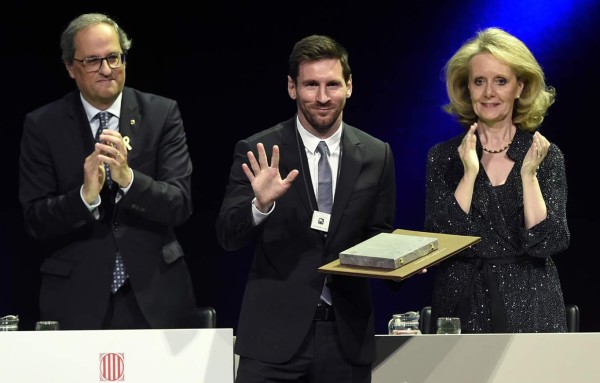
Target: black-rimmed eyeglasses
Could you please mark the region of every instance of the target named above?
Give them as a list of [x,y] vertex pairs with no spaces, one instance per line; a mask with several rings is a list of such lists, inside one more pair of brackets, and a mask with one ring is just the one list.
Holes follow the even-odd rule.
[[124,63],[125,65],[126,57],[125,53],[114,53],[104,57],[100,57],[94,56],[83,59],[72,58],[79,62],[83,67],[85,71],[89,73],[98,71],[101,69],[103,61],[105,60],[110,68],[115,69],[121,67]]

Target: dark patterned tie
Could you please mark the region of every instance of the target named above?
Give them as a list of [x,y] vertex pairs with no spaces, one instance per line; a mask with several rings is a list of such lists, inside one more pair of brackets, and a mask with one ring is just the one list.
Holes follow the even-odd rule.
[[[124,284],[128,276],[126,272],[122,257],[121,257],[119,252],[116,253],[114,268],[113,266],[113,279],[111,283],[111,289],[112,293],[116,293],[120,287]],[[108,124],[111,114],[107,112],[99,112],[97,115],[99,122],[99,127],[96,134],[95,138],[97,142],[101,142],[99,138],[103,130],[107,128]],[[104,163],[106,174],[106,181],[110,189],[112,189],[114,183],[113,182],[110,173],[110,169],[108,165]]]
[[[99,127],[96,133],[95,138],[96,142],[100,142],[100,136],[104,129],[106,129],[108,125],[108,121],[111,116],[109,112],[104,111],[100,112],[96,115],[99,121]],[[113,182],[110,173],[110,168],[105,162],[104,166],[106,175],[106,181],[112,190]]]
[[[332,182],[332,174],[328,159],[329,150],[325,141],[320,141],[317,147],[316,151],[320,153],[320,158],[318,164],[318,180],[317,201],[320,212],[331,214],[333,201]],[[328,277],[327,276],[321,293],[321,299],[331,306],[332,303],[329,289],[327,286]]]
[[124,284],[128,276],[126,272],[124,264],[119,252],[117,252],[114,265],[113,272],[113,279],[111,285],[111,289],[112,293],[116,293],[120,287]]

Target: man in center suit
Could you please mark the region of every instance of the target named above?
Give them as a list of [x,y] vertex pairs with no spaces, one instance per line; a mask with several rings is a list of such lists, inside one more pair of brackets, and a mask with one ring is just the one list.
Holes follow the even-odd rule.
[[[79,89],[26,115],[21,145],[19,198],[22,205],[27,235],[40,241],[47,252],[41,264],[40,319],[60,321],[61,329],[192,328],[196,303],[193,287],[182,249],[174,234],[174,227],[183,224],[192,214],[191,185],[192,166],[180,113],[176,101],[124,87],[126,60],[131,41],[115,21],[102,14],[84,14],[71,21],[61,36],[62,59],[70,76]],[[99,112],[107,112],[104,125],[99,118]]]
[[[224,249],[232,251],[254,242],[255,252],[245,291],[236,334],[235,353],[240,356],[236,382],[370,382],[374,351],[374,320],[368,279],[337,275],[326,275],[318,271],[319,267],[338,258],[340,252],[379,233],[393,231],[396,195],[393,154],[389,145],[342,121],[343,108],[353,89],[347,50],[328,36],[313,35],[296,42],[289,59],[288,94],[297,104],[297,115],[237,143],[228,184],[216,225],[218,240]],[[321,156],[316,150],[320,141],[324,141],[329,149],[322,154],[327,157],[333,179],[334,200],[331,212],[318,204],[318,163]]]

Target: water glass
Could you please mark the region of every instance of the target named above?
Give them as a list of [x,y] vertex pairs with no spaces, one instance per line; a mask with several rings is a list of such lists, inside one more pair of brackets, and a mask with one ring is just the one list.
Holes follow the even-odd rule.
[[59,330],[60,326],[58,321],[37,321],[36,323],[35,330],[38,331],[54,331]]
[[419,318],[420,316],[418,312],[411,311],[403,314],[393,314],[392,319],[388,323],[388,331],[389,335],[420,335],[421,333],[419,326]]
[[461,327],[460,318],[454,317],[439,317],[437,320],[437,334],[461,334]]
[[17,331],[18,329],[19,319],[18,315],[6,315],[8,316],[0,317],[0,331]]

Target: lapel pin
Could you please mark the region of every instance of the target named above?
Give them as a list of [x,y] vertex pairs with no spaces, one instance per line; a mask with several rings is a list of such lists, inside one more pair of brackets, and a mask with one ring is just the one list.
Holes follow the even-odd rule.
[[[131,145],[130,144],[130,138],[127,136],[125,136],[122,138],[126,148],[127,148],[128,151],[131,151],[132,149]],[[132,121],[134,121],[133,119]]]
[[132,125],[132,126],[136,124],[136,123],[135,119],[131,119],[130,121],[130,125]]

